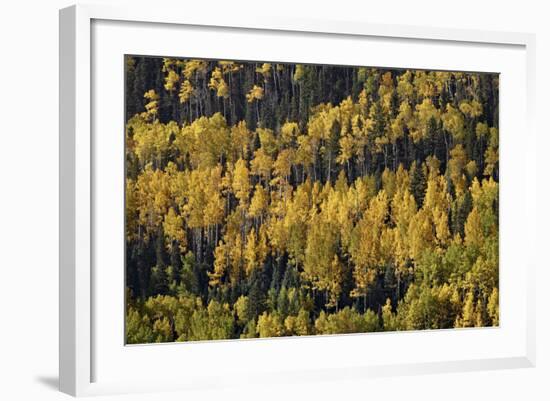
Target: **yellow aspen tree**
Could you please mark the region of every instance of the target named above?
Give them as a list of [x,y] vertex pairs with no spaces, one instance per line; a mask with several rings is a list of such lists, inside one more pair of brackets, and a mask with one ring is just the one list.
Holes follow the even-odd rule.
[[244,258],[246,263],[245,268],[246,275],[249,276],[254,269],[258,267],[258,259],[256,251],[256,233],[253,227],[246,238],[246,243],[244,251]]
[[433,212],[433,216],[434,222],[435,232],[438,243],[442,248],[446,247],[451,238],[451,234],[448,225],[448,213],[437,208]]
[[394,231],[395,229],[393,256],[396,269],[396,275],[399,283],[402,275],[406,273],[408,267],[408,263],[410,256],[409,245],[409,228],[414,217],[417,211],[416,203],[413,196],[406,186],[400,188],[396,193],[393,198],[391,205],[392,212],[391,217],[392,221],[395,226]]
[[467,294],[463,304],[462,312],[462,316],[458,320],[458,327],[475,327],[476,322],[475,303],[473,291],[469,291]]
[[486,150],[484,155],[485,161],[485,169],[483,173],[486,176],[492,176],[497,169],[499,158],[499,136],[497,128],[491,127],[489,131],[489,145]]
[[474,118],[478,117],[482,114],[483,110],[483,106],[477,100],[467,101],[465,100],[460,103],[459,107],[460,111],[470,118]]
[[189,79],[193,78],[196,74],[205,74],[207,70],[208,66],[208,62],[204,60],[190,59],[185,62],[183,68],[183,72],[185,79]]
[[185,213],[187,225],[193,229],[199,229],[205,226],[204,221],[204,206],[207,201],[205,197],[204,184],[204,172],[200,170],[192,170],[188,176],[189,182],[187,196],[187,201],[183,207],[183,212]]
[[248,214],[250,217],[257,218],[262,222],[262,218],[267,210],[269,201],[267,192],[264,189],[262,185],[256,184],[253,195],[251,200],[249,209],[248,210]]
[[410,179],[408,170],[405,169],[402,164],[399,164],[396,171],[396,185],[398,189],[401,188],[410,188]]
[[225,210],[224,209],[225,202],[221,194],[222,186],[222,167],[219,165],[207,171],[202,176],[203,180],[204,196],[206,202],[204,206],[204,225],[210,227],[221,224],[223,220]]
[[[298,148],[296,154],[296,162],[303,166],[304,173],[308,169],[314,165],[316,159],[316,155],[319,145],[319,140],[308,135],[301,135],[297,137]],[[313,169],[314,178],[315,176],[315,169]]]
[[306,245],[306,240],[310,207],[310,201],[308,191],[304,186],[300,186],[292,196],[292,200],[285,202],[287,206],[284,214],[283,225],[287,238],[287,244],[286,249],[289,254],[290,260],[296,267],[303,262]]
[[424,98],[422,102],[415,107],[414,118],[414,123],[409,127],[411,131],[410,134],[414,142],[417,143],[421,140],[427,137],[430,120],[434,119],[436,122],[440,120],[440,112],[433,104],[431,98]]
[[178,96],[180,103],[185,103],[189,101],[194,94],[195,90],[190,80],[186,79],[187,80],[184,80],[180,87],[180,92],[179,90]]
[[389,198],[393,198],[397,188],[396,185],[396,176],[394,172],[387,168],[386,167],[382,173],[381,179],[382,183],[382,187]]
[[394,84],[391,71],[386,71],[381,77],[380,85],[378,90],[378,94],[381,100],[381,104],[386,113],[389,113],[391,109],[391,101],[394,91]]
[[232,188],[236,197],[239,201],[242,207],[247,207],[250,194],[250,188],[249,171],[246,165],[246,163],[243,159],[239,159],[235,165],[233,176]]
[[183,226],[183,218],[175,212],[175,210],[171,207],[168,211],[168,213],[164,216],[163,229],[166,240],[166,245],[168,250],[172,250],[172,246],[176,240],[179,245],[179,248],[181,252],[185,251],[187,243],[186,242],[186,233]]
[[476,161],[472,160],[470,160],[466,165],[464,169],[466,174],[471,181],[477,175],[478,169]]
[[475,311],[475,327],[484,327],[485,325],[484,312],[484,308],[483,304],[480,299],[476,302]]
[[170,69],[166,72],[168,72],[165,77],[165,81],[164,88],[172,94],[172,93],[175,89],[178,82],[179,82],[180,76],[172,69]]
[[244,159],[248,159],[251,150],[253,145],[253,136],[251,131],[249,131],[244,121],[241,121],[236,124],[232,126],[230,131],[231,161],[236,162],[240,158]]
[[254,157],[251,162],[251,170],[252,174],[259,176],[264,182],[269,183],[271,179],[271,172],[273,165],[273,159],[266,153],[262,147],[254,152]]
[[464,227],[465,232],[465,236],[464,241],[466,245],[478,248],[481,247],[484,241],[484,234],[482,229],[481,218],[480,214],[477,207],[474,207],[469,214]]
[[229,251],[230,264],[231,268],[229,272],[229,276],[230,282],[235,284],[238,283],[241,277],[241,272],[245,271],[245,244],[244,244],[240,233],[235,233],[235,237],[231,242],[231,247]]
[[145,239],[148,240],[150,234],[156,232],[163,219],[164,215],[167,211],[171,201],[170,186],[167,175],[162,170],[153,170],[150,163],[145,168],[144,172],[138,176],[136,187],[137,202],[139,206],[139,215],[138,220],[140,225],[145,227]]
[[229,96],[229,88],[227,84],[224,79],[222,71],[219,67],[215,67],[212,73],[208,86],[212,90],[216,91],[216,95],[219,97],[228,98]]
[[286,331],[289,335],[307,335],[311,333],[311,330],[308,311],[301,309],[297,316],[289,316],[285,319],[284,324]]
[[155,120],[157,116],[159,104],[158,103],[159,99],[159,95],[152,89],[144,93],[144,98],[148,101],[145,105],[146,112],[142,114],[146,118],[151,120]]
[[461,141],[464,139],[465,131],[465,126],[464,117],[462,113],[451,105],[449,102],[446,107],[446,111],[442,114],[443,128],[451,134],[454,141]]
[[267,154],[271,157],[275,157],[279,149],[279,144],[278,139],[275,134],[273,130],[266,128],[257,128],[256,132],[259,138],[261,147],[265,152]]
[[221,240],[214,250],[214,255],[213,272],[208,272],[209,280],[209,285],[213,287],[220,285],[222,277],[224,276],[228,268],[229,264],[229,253],[227,247]]
[[257,327],[257,331],[260,337],[264,338],[267,337],[278,337],[284,335],[284,325],[280,318],[278,314],[269,314],[268,312],[264,312],[261,316],[259,316]]
[[291,146],[295,142],[297,138],[300,134],[298,125],[296,122],[292,122],[286,121],[281,128],[281,138],[284,145]]
[[489,127],[487,123],[485,122],[477,122],[475,130],[477,139],[482,139],[486,140],[488,138],[489,134]]
[[303,78],[305,73],[304,66],[300,64],[296,64],[295,69],[293,76],[293,80],[296,82],[300,82]]
[[[318,215],[312,222],[308,230],[303,272],[304,279],[312,284],[313,288],[320,291],[325,291],[326,297],[326,303],[329,304],[329,296],[330,290],[338,290],[341,277],[341,264],[334,260],[337,248],[337,229],[334,223],[325,220],[322,216]],[[331,271],[334,267],[335,271]]]
[[412,121],[413,115],[412,109],[408,101],[401,102],[397,116],[391,121],[391,140],[393,144],[399,139],[403,137],[405,133],[405,129],[410,126]]
[[382,318],[384,331],[394,331],[398,329],[396,320],[395,315],[392,311],[392,309],[391,300],[387,297],[386,302],[382,308]]
[[359,222],[355,228],[354,237],[351,247],[351,257],[354,263],[353,275],[356,287],[352,290],[351,295],[355,297],[363,297],[365,303],[368,289],[375,277],[382,260],[380,249],[380,237],[384,228],[384,224],[388,211],[388,200],[385,192],[382,189],[377,196],[370,201],[369,206],[364,216]]
[[328,299],[326,305],[329,308],[336,307],[338,310],[338,300],[340,296],[342,289],[343,270],[343,266],[340,260],[336,254],[335,254],[326,275],[324,286],[328,293]]
[[488,314],[491,320],[492,327],[493,326],[499,326],[499,292],[497,288],[493,288],[493,289],[489,298],[487,306]]
[[234,61],[220,60],[218,63],[219,66],[221,66],[223,74],[229,74],[237,72],[243,68],[243,65],[235,62]]
[[409,255],[411,259],[416,262],[424,251],[433,248],[434,238],[434,231],[431,219],[430,212],[423,208],[419,210],[411,220],[408,231],[409,251]]
[[272,66],[270,63],[263,63],[261,66],[256,68],[256,72],[262,75],[265,81],[266,80],[267,80],[271,74]]
[[414,79],[413,83],[419,95],[425,98],[430,98],[435,97],[438,93],[438,86],[435,77],[434,73],[430,71],[419,71],[414,71]]
[[264,90],[261,86],[254,85],[253,87],[246,96],[248,103],[252,103],[256,100],[260,100],[263,98],[264,94]]
[[396,89],[399,97],[402,102],[412,100],[414,93],[414,87],[412,83],[413,73],[409,70],[407,70],[397,78],[397,87]]
[[466,189],[466,180],[464,174],[464,170],[468,161],[466,153],[464,148],[462,144],[458,144],[451,150],[450,155],[449,165],[448,166],[450,177],[454,185],[456,190],[459,194],[463,193]]
[[352,121],[354,116],[360,112],[358,105],[353,102],[351,96],[347,96],[340,104],[337,109],[338,112],[337,119],[340,125],[340,137],[342,137],[352,133]]
[[273,165],[273,171],[275,176],[286,183],[290,177],[291,169],[295,162],[295,153],[294,149],[288,149],[288,148],[280,151]]

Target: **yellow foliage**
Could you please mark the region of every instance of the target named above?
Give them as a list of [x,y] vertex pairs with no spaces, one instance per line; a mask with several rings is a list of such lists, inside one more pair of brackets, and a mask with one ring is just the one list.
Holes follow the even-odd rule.
[[179,96],[180,103],[184,103],[188,101],[194,94],[194,89],[190,81],[189,80],[185,80],[182,84],[180,89]]
[[263,97],[264,93],[264,89],[260,86],[254,85],[253,87],[246,96],[247,102],[251,103],[255,100],[261,100]]
[[249,171],[246,165],[246,163],[243,159],[239,159],[236,164],[233,175],[233,182],[232,187],[236,197],[240,201],[241,205],[245,206],[248,202],[250,190]]
[[182,217],[175,212],[173,208],[170,208],[164,218],[163,228],[167,241],[167,247],[170,251],[172,248],[172,241],[177,241],[179,245],[181,251],[184,251],[186,247],[186,233],[184,229]]
[[263,63],[261,66],[256,68],[256,72],[262,74],[265,80],[266,79],[269,77],[269,76],[271,72],[272,66],[270,63]]
[[222,72],[220,68],[216,67],[213,71],[208,86],[211,89],[215,90],[218,97],[222,97],[225,98],[229,97],[229,88],[223,77]]
[[440,118],[440,112],[433,104],[430,98],[424,98],[423,102],[415,106],[414,123],[411,123],[410,130],[411,128],[411,136],[415,142],[418,142],[426,137],[428,133],[428,125],[431,119],[433,119],[437,122]]

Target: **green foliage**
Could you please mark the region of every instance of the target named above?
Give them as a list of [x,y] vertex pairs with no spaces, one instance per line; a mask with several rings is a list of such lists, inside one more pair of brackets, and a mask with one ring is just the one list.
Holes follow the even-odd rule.
[[259,318],[257,326],[257,331],[260,337],[276,337],[284,335],[284,326],[281,317],[276,313],[271,314],[265,311]]
[[406,295],[397,308],[397,330],[404,330],[441,329],[448,328],[452,328],[457,317],[457,313],[453,289],[449,286],[445,284],[442,286],[435,286],[430,288],[426,285],[417,286],[413,284],[408,290]]
[[126,318],[126,339],[127,343],[131,344],[148,343],[154,341],[153,332],[152,328],[150,326],[150,319],[146,316],[141,316],[138,311],[130,307],[129,306]]
[[323,310],[315,322],[316,334],[341,334],[363,332],[371,332],[379,330],[379,320],[377,314],[370,310],[368,310],[363,314],[361,314],[355,310],[349,307],[347,307],[336,313],[326,314]]

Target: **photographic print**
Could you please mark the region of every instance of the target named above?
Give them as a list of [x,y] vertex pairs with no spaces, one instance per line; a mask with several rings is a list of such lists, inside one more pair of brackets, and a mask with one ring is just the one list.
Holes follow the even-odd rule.
[[133,344],[438,329],[499,326],[499,75],[495,73],[419,70],[412,69],[141,56],[125,56],[125,210],[126,344]]

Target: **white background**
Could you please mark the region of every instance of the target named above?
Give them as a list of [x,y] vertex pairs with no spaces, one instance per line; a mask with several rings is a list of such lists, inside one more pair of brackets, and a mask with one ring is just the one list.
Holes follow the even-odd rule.
[[[0,399],[52,400],[69,398],[56,392],[57,378],[58,205],[58,125],[57,121],[58,81],[58,28],[57,9],[72,4],[61,0],[4,2],[0,14],[0,39],[2,59],[0,63],[0,139],[0,212],[0,268]],[[206,12],[216,9],[228,15],[245,13],[252,7],[265,7],[265,12],[309,18],[349,19],[360,18],[372,22],[531,32],[537,33],[537,114],[539,178],[538,197],[540,262],[537,271],[537,326],[538,367],[533,369],[373,379],[360,382],[342,381],[275,387],[251,387],[249,391],[216,389],[200,394],[165,394],[113,397],[107,399],[156,400],[175,398],[225,400],[240,399],[314,399],[321,400],[382,398],[387,399],[547,399],[550,394],[547,384],[550,373],[548,298],[545,294],[549,276],[544,257],[550,224],[547,207],[549,191],[545,188],[549,170],[546,154],[550,149],[548,135],[543,127],[549,104],[547,96],[549,67],[550,31],[547,27],[547,12],[542,1],[503,2],[463,0],[459,2],[421,1],[374,1],[303,2],[293,1],[225,1],[219,5],[211,0],[191,4],[181,1],[157,1],[153,3],[185,4],[184,12]],[[130,3],[130,1],[98,1],[102,3]]]

